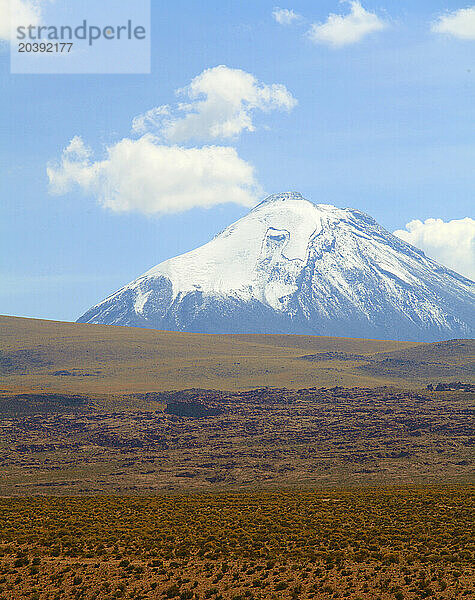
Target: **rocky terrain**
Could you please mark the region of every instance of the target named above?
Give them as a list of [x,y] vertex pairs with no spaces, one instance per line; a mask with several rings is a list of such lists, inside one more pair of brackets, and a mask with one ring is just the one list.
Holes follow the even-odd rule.
[[0,441],[1,495],[47,494],[150,494],[162,491],[291,487],[438,483],[466,483],[473,477],[474,421],[474,393],[461,390],[413,392],[388,388],[372,389],[334,387],[294,390],[265,388],[232,393],[202,390],[138,393],[127,397],[91,398],[74,396],[42,395],[4,395],[0,398],[3,409]]

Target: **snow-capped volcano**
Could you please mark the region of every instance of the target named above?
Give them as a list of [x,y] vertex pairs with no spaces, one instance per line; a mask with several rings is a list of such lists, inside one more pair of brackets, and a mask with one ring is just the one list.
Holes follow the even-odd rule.
[[169,330],[214,333],[299,333],[374,338],[429,341],[474,336],[475,286],[473,282],[427,258],[423,252],[387,232],[366,214],[354,209],[341,209],[325,204],[314,205],[296,192],[271,195],[247,214],[203,246],[157,265],[86,312],[78,322],[138,326]]

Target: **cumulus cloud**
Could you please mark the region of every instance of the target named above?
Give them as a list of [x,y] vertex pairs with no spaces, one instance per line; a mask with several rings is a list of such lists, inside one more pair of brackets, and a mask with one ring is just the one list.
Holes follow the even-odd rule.
[[[64,194],[76,188],[95,197],[102,206],[115,212],[133,211],[148,214],[178,213],[195,207],[208,208],[219,204],[232,203],[247,206],[255,205],[262,195],[253,166],[241,158],[233,146],[212,144],[217,139],[233,138],[244,131],[254,131],[254,111],[290,110],[297,102],[283,84],[262,84],[250,73],[221,65],[204,71],[192,80],[188,86],[176,92],[187,100],[175,106],[160,105],[133,119],[132,130],[139,138],[125,138],[107,148],[105,156],[98,159],[79,136],[74,137],[63,151],[59,161],[47,165],[50,193]],[[199,140],[198,147],[184,146],[191,140]]]
[[191,140],[210,141],[235,138],[244,131],[255,131],[253,117],[254,111],[290,110],[297,104],[296,100],[283,84],[266,85],[260,82],[251,74],[239,69],[234,69],[221,65],[206,70],[194,78],[188,86],[176,92],[187,100],[179,103],[175,109],[168,106],[159,106],[135,118],[133,122],[133,130],[140,134],[147,132],[153,133],[169,143],[183,143]]
[[22,25],[37,25],[41,23],[41,2],[38,0],[0,0],[0,40],[7,41],[11,39],[12,32],[15,31],[17,26]]
[[465,39],[475,40],[475,6],[467,8],[460,9],[441,16],[432,24],[432,31],[436,33],[448,34],[458,38]]
[[160,214],[181,212],[196,207],[208,208],[222,203],[234,203],[250,207],[257,202],[261,191],[256,181],[253,167],[239,157],[234,148],[223,146],[205,146],[201,148],[187,148],[163,145],[150,135],[146,135],[136,140],[125,138],[108,148],[106,157],[102,160],[94,160],[92,151],[78,135],[72,139],[58,163],[48,165],[47,171],[51,193],[64,194],[76,187],[96,197],[102,206],[116,212],[140,212],[146,214]]
[[334,47],[340,47],[358,42],[371,33],[383,30],[387,27],[387,23],[375,14],[366,10],[358,0],[349,0],[350,8],[350,14],[344,15],[330,14],[325,23],[314,23],[308,33],[308,37],[314,42],[328,45]]
[[272,15],[276,22],[282,25],[289,25],[296,21],[300,20],[301,16],[293,11],[292,9],[285,9],[277,7],[273,10]]
[[414,220],[406,224],[406,230],[397,230],[393,234],[423,250],[430,258],[475,281],[475,219],[467,218],[445,222],[441,219],[430,218],[424,221]]

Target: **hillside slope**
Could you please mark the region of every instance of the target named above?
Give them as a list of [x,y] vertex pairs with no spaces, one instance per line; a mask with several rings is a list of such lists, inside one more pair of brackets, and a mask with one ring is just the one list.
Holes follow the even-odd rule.
[[[2,390],[13,391],[39,390],[89,394],[121,393],[196,388],[238,390],[266,386],[297,388],[317,386],[332,386],[423,385],[435,375],[444,382],[457,378],[473,381],[474,342],[465,340],[460,344],[428,344],[328,337],[288,335],[216,335],[167,332],[136,328],[67,323],[10,317],[0,317],[0,366],[2,377]],[[441,370],[417,372],[419,363],[436,363],[446,370],[439,376]],[[403,360],[404,370],[394,369],[395,360]],[[388,357],[394,360],[384,363]]]

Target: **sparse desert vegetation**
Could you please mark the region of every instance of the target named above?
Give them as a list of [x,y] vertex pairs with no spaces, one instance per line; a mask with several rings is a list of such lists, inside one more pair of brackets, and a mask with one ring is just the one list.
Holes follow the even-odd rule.
[[224,599],[306,599],[348,598],[354,600],[446,599],[473,598],[475,593],[473,519],[475,498],[473,488],[424,488],[330,491],[286,491],[181,495],[152,497],[39,498],[1,499],[0,504],[0,599],[34,598],[38,600],[131,598]]

